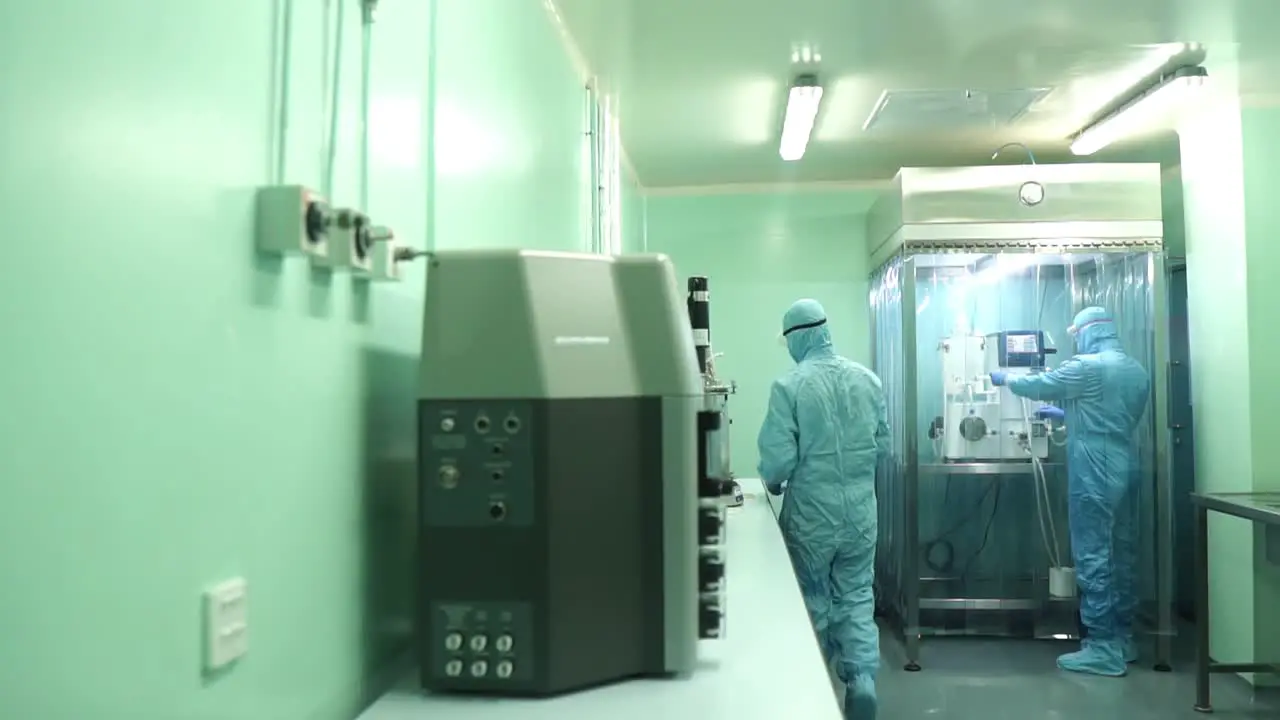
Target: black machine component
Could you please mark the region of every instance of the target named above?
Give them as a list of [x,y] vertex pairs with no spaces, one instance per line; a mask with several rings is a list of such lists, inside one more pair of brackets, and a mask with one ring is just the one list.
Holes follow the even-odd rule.
[[[702,594],[699,601],[698,634],[703,640],[722,636],[724,612],[722,591],[725,572],[724,558],[713,549],[724,543],[724,509],[721,503],[726,496],[738,505],[742,503],[742,489],[729,477],[718,477],[721,470],[727,474],[727,468],[713,469],[711,465],[713,438],[729,431],[727,417],[723,411],[725,395],[719,395],[721,403],[709,402],[709,408],[698,413],[698,494],[703,503],[698,512],[698,541],[702,548],[699,563],[699,586]],[[687,281],[687,307],[699,367],[710,401],[724,390],[714,378],[710,331],[710,296],[708,279],[704,276],[692,276]]]
[[[428,689],[538,696],[555,694],[625,677],[667,674],[665,653],[663,484],[650,482],[662,473],[661,399],[627,398],[614,400],[420,401],[421,515],[418,617],[422,683]],[[499,602],[474,598],[517,598],[521,601]],[[573,618],[573,622],[551,622],[551,616]]]
[[706,276],[694,276],[689,278],[687,282],[688,296],[686,301],[694,338],[694,342],[700,373],[707,374],[711,351],[710,336],[709,285]]
[[699,561],[699,576],[700,592],[707,593],[718,591],[725,576],[725,567],[723,557],[715,551],[703,549]]

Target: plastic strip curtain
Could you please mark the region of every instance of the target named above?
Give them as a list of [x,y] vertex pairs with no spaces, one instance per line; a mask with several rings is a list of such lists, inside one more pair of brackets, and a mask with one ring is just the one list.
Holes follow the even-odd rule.
[[[1156,373],[1156,335],[1154,298],[1156,259],[1152,253],[1109,253],[1092,257],[1090,262],[1075,265],[1068,281],[1074,310],[1099,305],[1111,313],[1125,351],[1144,366],[1153,379],[1152,396],[1164,389],[1153,384]],[[1135,511],[1139,533],[1137,586],[1140,600],[1148,607],[1157,601],[1156,570],[1158,562],[1156,541],[1158,504],[1156,492],[1156,431],[1161,422],[1154,418],[1153,405],[1146,420],[1135,433],[1133,442],[1142,465],[1134,470],[1138,475],[1138,493]]]
[[[1051,557],[1068,555],[1065,479],[1061,473],[1046,469],[1043,485],[1038,489],[1032,466],[1022,457],[1008,459],[1023,469],[1001,474],[971,475],[961,473],[921,472],[918,485],[918,540],[921,595],[926,598],[1041,602],[1045,596]],[[1065,324],[1058,323],[1064,276],[1063,257],[1022,253],[980,254],[950,253],[914,256],[916,270],[917,442],[919,466],[937,468],[950,462],[971,463],[974,459],[944,457],[944,438],[956,428],[945,428],[944,344],[954,352],[964,347],[965,337],[987,336],[1000,331],[1045,330],[1047,347],[1056,347],[1066,339]],[[958,616],[923,615],[922,624],[929,628],[931,619],[946,621],[936,631],[1017,634],[1013,615],[982,610]],[[983,364],[965,369],[965,378],[983,378],[987,367]],[[1061,448],[1053,448],[1049,460],[1061,462]],[[1051,365],[1064,357],[1060,354],[1050,358]],[[980,458],[981,463],[1000,458]]]
[[890,452],[880,461],[877,472],[878,536],[876,571],[877,603],[882,612],[902,613],[902,552],[900,548],[905,506],[903,495],[904,452],[906,433],[902,410],[905,406],[901,273],[903,269],[902,257],[897,257],[884,264],[872,277],[869,301],[872,315],[874,370],[881,380],[886,396],[891,433]]
[[[946,463],[940,441],[930,434],[930,423],[944,413],[940,347],[943,339],[1008,330],[1044,330],[1047,344],[1058,351],[1048,359],[1052,368],[1075,353],[1067,330],[1076,311],[1098,304],[1113,315],[1125,349],[1155,377],[1154,284],[1155,257],[1149,253],[1054,254],[1028,253],[914,255],[905,266],[915,270],[915,296],[905,301],[898,292],[900,260],[885,267],[875,278],[872,302],[876,324],[876,363],[890,397],[891,418],[904,401],[901,380],[901,326],[904,301],[915,313],[917,375],[917,457],[921,467]],[[942,473],[920,474],[916,504],[921,595],[930,598],[1044,600],[1050,553],[1055,552],[1070,566],[1069,520],[1066,511],[1067,474],[1065,448],[1051,446],[1046,475],[1048,508],[1041,512],[1026,474],[979,476]],[[1156,551],[1155,422],[1150,419],[1135,432],[1133,443],[1141,462],[1136,514],[1140,540],[1136,573],[1141,600],[1155,600]],[[899,462],[881,471],[886,480],[880,489],[882,527],[879,570],[885,587],[903,588],[903,513],[901,491],[897,489],[902,466]],[[960,630],[1016,634],[1012,616],[1001,618],[984,611],[966,614],[960,627],[953,618],[927,632]],[[896,448],[905,447],[903,430],[895,426]]]
[[[1090,305],[1100,305],[1113,315],[1126,351],[1156,378],[1155,326],[1156,256],[1145,252],[1105,252],[1059,255],[1006,252],[999,254],[936,254],[892,259],[873,275],[871,297],[875,368],[886,391],[892,431],[892,453],[878,468],[879,544],[877,555],[877,597],[882,612],[904,615],[909,545],[917,545],[920,596],[937,600],[1022,600],[1047,610],[1047,572],[1052,552],[1070,566],[1069,518],[1065,508],[1068,479],[1064,442],[1051,446],[1046,466],[1046,509],[1040,511],[1028,473],[985,475],[921,473],[914,506],[908,507],[904,495],[908,432],[914,432],[920,468],[946,465],[941,442],[928,429],[943,413],[941,342],[949,337],[1033,329],[1045,332],[1047,345],[1058,350],[1047,362],[1056,367],[1075,353],[1067,330],[1075,313]],[[1156,600],[1156,420],[1150,419],[1135,430],[1133,442],[1140,460],[1137,506],[1139,537],[1137,583],[1144,606]],[[1025,617],[984,610],[921,619],[924,633],[970,633],[1023,634]],[[916,426],[905,428],[905,383],[904,313],[914,313]],[[1055,611],[1052,617],[1041,615],[1041,630],[1060,625],[1062,632],[1074,631],[1074,614]],[[914,273],[914,297],[904,298],[904,272]],[[907,543],[908,512],[915,512],[916,543]]]

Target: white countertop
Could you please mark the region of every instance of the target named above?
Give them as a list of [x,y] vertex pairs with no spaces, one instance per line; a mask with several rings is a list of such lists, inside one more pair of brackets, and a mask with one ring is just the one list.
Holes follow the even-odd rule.
[[426,694],[418,688],[416,672],[378,701],[357,720],[397,720],[447,718],[455,720],[563,720],[568,717],[610,718],[614,720],[681,720],[699,718],[841,720],[842,715],[818,647],[774,515],[759,479],[739,479],[746,497],[742,508],[730,508],[727,529],[726,637],[700,643],[700,668],[687,680],[634,680],[546,700],[505,699]]

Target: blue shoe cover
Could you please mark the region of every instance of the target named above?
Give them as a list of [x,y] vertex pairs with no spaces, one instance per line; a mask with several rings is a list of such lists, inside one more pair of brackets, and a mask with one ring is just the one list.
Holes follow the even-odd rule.
[[1066,671],[1111,677],[1123,677],[1127,672],[1123,644],[1118,641],[1085,641],[1080,651],[1063,655],[1057,659],[1058,667]]
[[1124,661],[1128,664],[1133,664],[1137,662],[1139,658],[1139,649],[1135,640],[1131,637],[1124,642]]
[[844,715],[847,720],[875,720],[877,713],[877,703],[875,678],[865,675],[857,675],[852,683],[847,684],[844,705]]

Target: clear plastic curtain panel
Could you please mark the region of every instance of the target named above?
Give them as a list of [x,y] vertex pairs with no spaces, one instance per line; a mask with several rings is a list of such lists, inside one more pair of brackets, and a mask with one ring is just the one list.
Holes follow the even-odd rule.
[[[1111,313],[1125,351],[1142,365],[1153,380],[1152,398],[1157,390],[1153,382],[1157,372],[1154,294],[1156,265],[1156,256],[1151,253],[1109,253],[1093,256],[1088,263],[1079,263],[1069,284],[1074,310],[1098,305]],[[1156,440],[1157,424],[1152,404],[1145,422],[1134,432],[1133,443],[1141,465],[1134,470],[1138,475],[1138,498],[1134,510],[1139,531],[1138,582],[1139,597],[1148,608],[1156,601],[1156,570],[1160,545],[1156,543],[1158,503],[1157,495]]]
[[[1057,350],[1047,361],[1054,368],[1074,355],[1073,338],[1066,332],[1076,312],[1095,304],[1113,315],[1125,349],[1155,377],[1155,256],[1148,252],[1076,253],[914,254],[908,262],[894,261],[875,276],[872,304],[875,315],[876,363],[889,395],[891,419],[902,417],[902,314],[904,306],[915,313],[916,427],[907,429],[895,424],[895,448],[905,448],[905,432],[914,432],[920,470],[915,508],[903,508],[900,461],[881,469],[881,587],[902,588],[907,544],[902,541],[903,513],[915,511],[919,535],[916,542],[920,593],[932,607],[968,608],[962,600],[982,600],[992,607],[943,616],[927,611],[920,622],[925,633],[984,632],[1021,634],[1019,616],[989,612],[1001,606],[1020,613],[1022,607],[1048,608],[1046,570],[1053,564],[1072,565],[1069,532],[1066,455],[1062,440],[1050,446],[1040,497],[1028,472],[975,475],[945,470],[966,459],[945,457],[935,424],[945,413],[941,346],[946,342],[1004,331],[1043,330],[1047,346]],[[1141,600],[1155,601],[1157,564],[1156,521],[1155,422],[1151,412],[1133,436],[1139,462],[1137,522],[1141,538],[1136,573]],[[900,269],[914,272],[914,298],[901,298]],[[1056,624],[1071,630],[1070,616],[1062,613],[1059,623],[1042,622],[1041,632]],[[981,376],[985,368],[970,368],[968,375]]]
[[891,431],[889,451],[879,463],[877,475],[877,492],[879,519],[876,575],[877,602],[883,611],[900,612],[902,579],[901,544],[905,505],[902,496],[906,429],[902,412],[905,402],[901,274],[903,270],[902,257],[895,257],[873,274],[869,299],[872,314],[874,369],[881,381],[885,392]]

